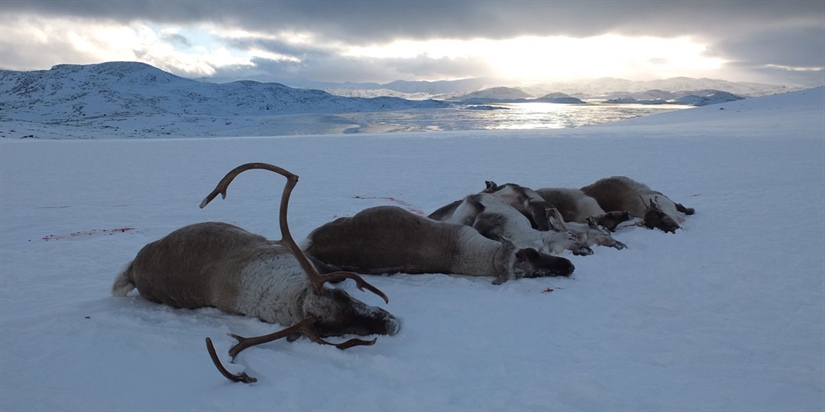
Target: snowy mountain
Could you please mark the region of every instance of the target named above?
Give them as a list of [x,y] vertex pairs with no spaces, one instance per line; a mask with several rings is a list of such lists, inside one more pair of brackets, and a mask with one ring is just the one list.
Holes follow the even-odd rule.
[[734,101],[743,99],[743,98],[727,92],[714,90],[707,94],[687,94],[675,99],[677,103],[698,106],[716,104]]
[[556,92],[546,94],[534,100],[537,101],[551,103],[576,104],[581,104],[585,102],[580,99],[563,93]]
[[533,97],[531,95],[517,88],[503,87],[495,87],[477,91],[462,95],[453,97],[448,100],[452,101],[456,101],[469,104],[478,104],[498,102],[522,100]]
[[701,90],[686,92],[670,92],[659,90],[650,90],[645,92],[633,93],[623,92],[610,94],[605,101],[605,103],[621,104],[631,103],[636,104],[666,104],[664,103],[700,106],[729,102],[743,99],[744,98],[727,92],[716,90]]
[[444,103],[432,101],[412,101],[391,97],[363,98],[351,98],[336,96],[320,90],[295,89],[278,83],[261,83],[250,81],[240,81],[223,84],[206,83],[179,77],[142,63],[130,62],[115,62],[90,65],[58,65],[49,70],[28,72],[0,71],[0,108],[3,118],[25,119],[30,121],[75,122],[101,117],[168,116],[248,116],[281,113],[314,113],[360,111],[372,111],[443,107]]

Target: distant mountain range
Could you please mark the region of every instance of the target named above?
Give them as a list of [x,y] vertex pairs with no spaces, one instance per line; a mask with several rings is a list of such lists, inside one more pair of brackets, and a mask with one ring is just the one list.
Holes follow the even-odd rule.
[[297,89],[276,83],[261,83],[250,81],[240,81],[222,84],[207,83],[176,76],[146,64],[134,62],[113,62],[90,65],[59,65],[45,71],[0,71],[0,118],[9,117],[34,121],[80,120],[106,116],[211,115],[228,116],[285,113],[317,113],[359,111],[374,111],[445,107],[446,103],[431,100],[413,101],[394,97],[352,98],[338,96],[319,90]]
[[[790,92],[798,89],[784,86],[747,82],[733,82],[717,79],[677,77],[673,78],[645,81],[634,81],[616,78],[608,78],[527,85],[516,85],[511,82],[490,78],[476,78],[447,81],[396,81],[384,84],[374,83],[341,83],[317,82],[304,79],[284,79],[278,81],[291,87],[310,88],[324,90],[334,95],[364,97],[391,96],[409,99],[428,99],[453,100],[471,93],[487,89],[507,88],[517,89],[526,94],[528,98],[538,98],[551,93],[562,93],[582,100],[605,99],[624,97],[618,95],[642,93],[659,90],[683,95],[709,90],[723,91],[746,98]],[[219,83],[222,79],[202,78],[199,80]],[[639,100],[645,100],[644,96],[639,96]]]
[[[5,129],[16,127],[33,130],[50,125],[60,125],[106,129],[123,136],[138,136],[145,134],[173,136],[191,128],[181,127],[187,123],[198,123],[202,135],[220,135],[231,129],[234,134],[266,135],[275,124],[283,130],[285,119],[280,115],[357,113],[431,108],[464,107],[494,103],[541,102],[582,104],[584,99],[596,99],[616,103],[673,103],[701,105],[740,99],[744,96],[755,96],[788,91],[784,87],[701,79],[678,78],[652,82],[633,82],[617,79],[578,84],[569,83],[516,88],[495,86],[491,79],[474,79],[434,82],[411,82],[401,81],[380,85],[339,84],[326,90],[292,88],[279,83],[261,83],[247,80],[224,83],[215,83],[179,77],[146,64],[134,62],[112,62],[90,65],[59,65],[47,70],[27,72],[0,70],[0,122],[5,122]],[[345,133],[354,121],[339,117],[327,117],[323,122]],[[297,120],[290,133],[297,134],[318,132]]]

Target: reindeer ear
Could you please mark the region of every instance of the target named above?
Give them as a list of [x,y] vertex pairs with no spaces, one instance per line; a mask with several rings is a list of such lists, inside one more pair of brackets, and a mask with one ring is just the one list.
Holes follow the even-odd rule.
[[486,187],[486,191],[491,192],[492,192],[496,191],[498,187],[496,183],[492,181],[485,181]]
[[525,248],[517,251],[515,255],[517,262],[528,262],[535,259],[539,258],[539,252],[532,248]]

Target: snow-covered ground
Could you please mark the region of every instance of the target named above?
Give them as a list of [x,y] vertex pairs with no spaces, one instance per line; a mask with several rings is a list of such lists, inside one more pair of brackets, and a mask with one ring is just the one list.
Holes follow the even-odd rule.
[[[825,407],[825,87],[577,129],[248,138],[97,140],[0,140],[0,410],[753,410],[822,411]],[[256,336],[281,327],[211,309],[177,310],[150,303],[135,294],[117,299],[108,294],[116,273],[142,246],[185,224],[210,220],[227,221],[277,239],[277,204],[284,179],[268,172],[247,172],[233,183],[228,197],[199,210],[197,205],[230,168],[249,161],[273,162],[302,176],[293,194],[289,222],[297,239],[327,221],[377,204],[397,204],[427,212],[483,188],[484,179],[536,187],[579,187],[606,176],[628,175],[697,210],[676,234],[625,227],[615,235],[628,249],[597,248],[591,257],[568,256],[577,267],[573,278],[522,279],[495,286],[488,279],[437,274],[372,276],[367,279],[389,295],[389,305],[344,283],[352,295],[388,310],[404,321],[400,334],[379,337],[376,344],[343,351],[304,340],[276,342],[245,350],[231,367],[259,378],[253,385],[230,383],[215,370],[205,350],[204,337],[211,336],[226,363],[232,341],[225,332]]]

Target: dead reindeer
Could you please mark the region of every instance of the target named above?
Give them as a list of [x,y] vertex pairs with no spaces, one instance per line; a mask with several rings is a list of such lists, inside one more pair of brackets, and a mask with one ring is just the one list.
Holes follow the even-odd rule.
[[[622,249],[626,246],[615,240],[610,234],[599,228],[598,223],[615,228],[621,221],[629,219],[629,215],[622,213],[606,213],[595,204],[595,200],[588,202],[584,195],[579,201],[580,205],[569,199],[561,199],[566,210],[580,209],[575,214],[577,220],[582,215],[592,212],[598,214],[597,225],[591,225],[587,218],[581,220],[588,225],[572,223],[560,215],[557,205],[542,196],[541,192],[513,183],[499,185],[491,181],[486,181],[486,188],[481,193],[488,193],[501,199],[517,209],[525,216],[529,218],[533,227],[547,227],[548,233],[558,232],[570,235],[573,240],[567,243],[573,248],[569,249],[578,255],[577,248],[598,245]],[[544,222],[533,222],[533,219],[544,219]]]
[[[204,207],[220,193],[225,199],[227,187],[238,174],[251,169],[265,169],[282,175],[288,179],[281,198],[279,221],[283,239],[274,241],[227,223],[209,222],[185,226],[142,248],[134,259],[117,277],[112,288],[112,295],[124,296],[135,287],[146,300],[179,308],[215,307],[230,313],[257,317],[266,322],[292,326],[279,332],[254,338],[246,338],[231,334],[239,342],[229,351],[232,358],[245,348],[285,337],[295,340],[301,333],[317,343],[330,344],[342,349],[358,345],[369,345],[376,342],[354,339],[338,344],[327,342],[322,337],[346,335],[396,334],[399,329],[399,321],[385,310],[365,304],[339,289],[325,288],[323,283],[353,278],[360,290],[367,289],[388,301],[386,295],[354,273],[338,272],[321,275],[301,251],[290,234],[287,222],[287,211],[290,194],[298,179],[296,175],[276,166],[260,163],[250,163],[238,167],[228,173],[199,207]],[[208,337],[207,347],[217,368],[227,378],[234,381],[252,382],[256,379],[244,374],[231,374],[220,363]]]
[[611,232],[615,231],[618,225],[633,218],[627,211],[616,211],[606,212],[599,205],[596,199],[585,194],[580,189],[566,188],[544,188],[535,190],[543,199],[554,206],[562,216],[564,222],[571,223],[571,222],[586,223],[592,227],[590,220],[595,220],[596,224],[603,227]]
[[532,248],[519,249],[511,242],[505,239],[500,242],[486,238],[470,227],[458,224],[436,221],[393,206],[380,206],[366,209],[351,217],[344,217],[322,225],[310,233],[303,248],[306,254],[327,264],[342,269],[367,274],[420,273],[440,273],[495,277],[494,284],[524,277],[569,276],[575,270],[570,260],[541,253]]
[[666,232],[675,233],[675,230],[680,228],[679,223],[684,222],[684,215],[691,215],[695,212],[693,208],[688,208],[680,204],[676,203],[660,192],[653,190],[644,184],[623,176],[617,176],[598,180],[590,185],[581,188],[582,192],[596,199],[601,207],[607,211],[627,211],[634,217],[643,219],[641,224],[649,228],[658,228]]
[[587,244],[572,236],[567,231],[557,230],[541,231],[532,227],[529,219],[500,197],[487,193],[479,193],[466,197],[462,200],[445,206],[430,214],[430,219],[460,224],[472,227],[485,237],[495,240],[502,238],[510,240],[518,247],[524,248],[529,247],[547,254],[559,254],[568,249],[576,255],[589,255],[593,253]]
[[503,185],[498,185],[492,181],[485,181],[486,187],[481,193],[487,193],[492,194],[504,200],[513,207],[529,219],[532,226],[541,231],[549,231],[547,211],[555,206],[546,201],[536,192],[529,188],[512,183],[507,183]]

